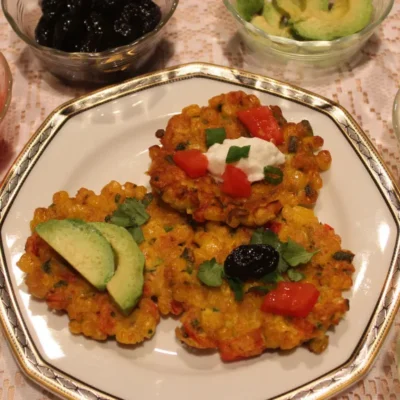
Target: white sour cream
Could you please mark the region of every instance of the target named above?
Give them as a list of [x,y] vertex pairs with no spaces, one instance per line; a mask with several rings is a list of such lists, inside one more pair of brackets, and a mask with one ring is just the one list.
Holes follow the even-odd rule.
[[217,143],[211,146],[205,154],[208,159],[208,170],[215,179],[221,181],[226,165],[226,159],[230,146],[236,146],[241,147],[250,145],[249,157],[240,159],[238,162],[231,164],[245,172],[250,182],[255,182],[264,179],[264,166],[275,166],[285,163],[285,155],[272,143],[259,138],[248,138],[242,137],[237,139],[225,139],[221,145]]

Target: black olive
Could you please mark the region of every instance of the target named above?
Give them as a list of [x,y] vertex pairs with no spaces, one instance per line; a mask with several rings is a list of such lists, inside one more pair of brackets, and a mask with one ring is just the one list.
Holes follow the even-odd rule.
[[236,248],[229,254],[225,261],[224,268],[226,275],[245,281],[253,279],[258,279],[271,272],[276,270],[279,260],[279,254],[271,245],[256,244],[254,245],[243,245]]
[[53,37],[54,32],[55,20],[54,18],[49,18],[42,16],[36,28],[35,32],[36,40],[40,45],[49,47],[52,43]]
[[84,52],[97,52],[129,44],[155,28],[161,19],[161,8],[151,0],[39,0],[43,15],[35,31],[35,37],[37,42],[43,45],[69,52],[79,51]]

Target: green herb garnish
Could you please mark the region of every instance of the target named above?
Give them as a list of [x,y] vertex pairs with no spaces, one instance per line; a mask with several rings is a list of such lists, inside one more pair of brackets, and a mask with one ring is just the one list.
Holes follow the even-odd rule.
[[144,205],[146,209],[151,202],[152,202],[153,198],[153,194],[151,193],[147,193],[143,198],[141,201],[143,205]]
[[149,217],[142,202],[141,202],[136,199],[132,198],[128,198],[122,203],[118,207],[111,216],[109,221],[114,224],[119,226],[126,227],[138,226],[142,225],[148,221]]
[[235,300],[238,301],[242,301],[244,296],[244,285],[242,281],[237,278],[227,277],[226,278],[227,282],[231,289],[234,293]]
[[126,228],[128,231],[130,233],[137,244],[141,244],[144,240],[144,236],[141,227],[137,226],[129,228]]
[[279,261],[276,270],[264,276],[260,280],[265,283],[275,283],[283,280],[282,274],[286,272],[288,273],[288,277],[293,281],[304,279],[304,275],[300,272],[290,268],[309,262],[311,259],[319,250],[312,252],[307,252],[304,247],[289,238],[287,242],[281,242],[277,234],[269,230],[265,231],[258,229],[253,233],[250,244],[263,244],[272,246],[279,252]]
[[170,232],[175,228],[172,226],[164,226],[164,230],[166,233]]
[[346,261],[350,263],[353,261],[354,255],[354,254],[350,252],[339,251],[335,253],[334,253],[332,257],[336,260],[339,261]]
[[53,287],[56,288],[64,287],[68,286],[68,282],[64,280],[62,280],[58,281],[56,284],[55,283]]
[[289,136],[288,147],[288,152],[291,153],[296,153],[298,148],[298,144],[299,140],[298,137],[294,136]]
[[51,261],[50,259],[46,261],[41,265],[41,269],[47,274],[50,274],[51,272]]
[[124,202],[118,205],[118,208],[110,215],[105,218],[105,221],[127,229],[131,234],[134,240],[139,244],[144,240],[143,232],[140,227],[148,221],[150,217],[146,211],[146,207],[152,200],[152,194],[151,197],[146,195],[142,201],[132,198],[126,198]]
[[229,149],[226,159],[226,163],[233,163],[238,161],[242,158],[248,158],[249,156],[250,149],[250,145],[241,147],[237,146],[231,146]]
[[247,290],[247,293],[252,292],[254,292],[262,294],[266,294],[271,291],[271,288],[264,286],[253,286]]
[[281,274],[276,270],[267,274],[260,279],[263,283],[277,283],[284,280]]
[[307,252],[304,247],[293,241],[289,237],[288,241],[282,250],[282,255],[284,259],[289,265],[293,267],[302,264],[306,263],[311,260],[314,254],[318,253],[318,250],[314,252]]
[[175,164],[174,159],[173,161],[173,156],[169,154],[170,155],[165,156],[164,159],[170,164]]
[[280,184],[283,180],[283,171],[276,167],[271,166],[268,166],[264,167],[264,179],[269,183],[276,185]]
[[206,285],[212,287],[218,287],[222,285],[223,270],[223,266],[217,263],[215,258],[204,262],[199,266],[198,275],[199,280]]
[[290,280],[294,282],[297,282],[305,278],[305,275],[299,271],[296,271],[298,270],[292,268],[287,271],[287,274]]
[[209,128],[205,130],[206,138],[206,144],[208,148],[212,146],[213,144],[218,143],[222,144],[223,142],[226,138],[226,132],[224,128]]

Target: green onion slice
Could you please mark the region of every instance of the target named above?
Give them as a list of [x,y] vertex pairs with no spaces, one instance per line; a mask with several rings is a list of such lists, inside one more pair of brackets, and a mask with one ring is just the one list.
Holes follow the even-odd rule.
[[267,182],[272,184],[275,185],[280,184],[283,180],[283,171],[278,168],[271,166],[267,166],[265,167],[264,168],[264,177]]
[[226,159],[226,163],[233,163],[238,161],[242,158],[247,158],[249,157],[250,145],[241,147],[237,146],[231,146],[229,149]]
[[226,132],[224,128],[209,128],[205,130],[206,136],[206,144],[208,148],[212,146],[213,144],[218,143],[222,144],[223,142],[226,138]]

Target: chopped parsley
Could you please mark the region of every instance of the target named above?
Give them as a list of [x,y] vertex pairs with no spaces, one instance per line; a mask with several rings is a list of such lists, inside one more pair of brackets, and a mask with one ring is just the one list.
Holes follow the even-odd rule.
[[172,226],[164,226],[164,230],[166,233],[170,232],[175,228]]
[[249,145],[241,147],[237,146],[231,146],[229,149],[226,159],[226,163],[233,163],[238,161],[242,158],[248,158],[249,156],[250,149],[251,145]]

